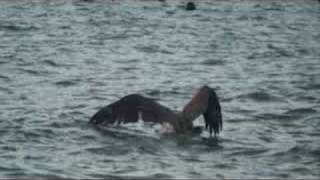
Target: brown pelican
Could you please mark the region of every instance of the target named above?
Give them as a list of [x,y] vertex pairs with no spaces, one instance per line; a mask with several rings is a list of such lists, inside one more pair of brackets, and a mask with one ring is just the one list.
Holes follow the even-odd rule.
[[172,127],[172,133],[186,133],[193,130],[193,121],[202,114],[205,121],[205,128],[209,130],[211,136],[213,131],[215,136],[222,130],[222,118],[221,109],[218,97],[214,90],[208,86],[202,86],[189,102],[183,108],[182,112],[175,112],[151,99],[138,94],[131,94],[124,97],[119,100],[104,107],[93,115],[89,122],[98,125],[107,125],[133,122],[137,122],[140,119],[147,122],[155,122],[167,127]]

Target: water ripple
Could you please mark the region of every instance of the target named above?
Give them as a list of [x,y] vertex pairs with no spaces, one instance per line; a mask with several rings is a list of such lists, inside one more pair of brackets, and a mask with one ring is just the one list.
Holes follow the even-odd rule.
[[266,92],[258,91],[256,92],[254,92],[246,94],[241,95],[237,98],[245,99],[249,99],[260,102],[270,102],[279,101],[279,97],[277,97]]
[[[209,178],[227,179],[240,178],[288,178],[313,179],[319,177],[319,96],[319,26],[319,1],[308,0],[303,3],[296,1],[261,2],[257,1],[196,1],[196,11],[185,11],[185,1],[121,1],[83,0],[46,2],[42,0],[32,1],[5,1],[0,1],[0,138],[0,178],[116,178],[123,179],[142,178],[146,179],[161,178],[186,179]],[[94,127],[87,123],[92,114],[102,107],[129,93],[143,94],[175,110],[181,110],[198,88],[205,84],[214,87],[220,97],[224,120],[224,128],[218,139],[210,138],[207,131],[197,134],[182,136],[163,136],[158,133],[160,126],[152,124],[128,124],[110,128]],[[202,115],[194,123],[198,126],[205,125]]]

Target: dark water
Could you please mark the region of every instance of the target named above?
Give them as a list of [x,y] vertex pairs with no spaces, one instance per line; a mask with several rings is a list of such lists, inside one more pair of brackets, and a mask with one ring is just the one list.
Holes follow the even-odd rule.
[[[220,178],[320,178],[320,4],[316,1],[235,1],[197,1],[197,11],[184,11],[182,1],[96,1],[92,2],[68,1],[0,1],[0,177],[47,177],[90,178],[121,177]],[[114,129],[98,130],[87,124],[88,118],[100,108],[127,94],[136,92],[155,98],[172,109],[179,110],[191,97],[195,90],[203,84],[207,84],[215,88],[221,100],[224,120],[224,128],[218,140],[208,139],[208,133],[190,137],[165,137],[158,135],[153,124],[139,124],[123,126]],[[196,124],[203,124],[203,119],[199,118]]]

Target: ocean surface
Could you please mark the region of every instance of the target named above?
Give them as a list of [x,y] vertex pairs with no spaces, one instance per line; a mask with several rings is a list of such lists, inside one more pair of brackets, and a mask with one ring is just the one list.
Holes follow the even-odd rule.
[[[4,0],[0,2],[0,178],[191,178],[285,178],[320,179],[320,2],[315,0],[285,0],[281,1],[239,0],[195,1],[196,11],[188,11],[184,8],[187,1],[89,0],[84,1]],[[138,93],[154,99],[173,110],[180,110],[187,103],[198,88],[206,84],[215,89],[221,101],[223,117],[223,130],[217,139],[209,138],[208,132],[191,136],[164,136],[158,133],[156,124],[148,123],[134,123],[111,128],[98,129],[87,123],[91,116],[101,108],[131,93]],[[201,116],[194,124],[204,125]]]

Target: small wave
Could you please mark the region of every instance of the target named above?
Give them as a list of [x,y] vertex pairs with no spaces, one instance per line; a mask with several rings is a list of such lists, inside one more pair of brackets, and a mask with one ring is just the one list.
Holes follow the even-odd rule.
[[37,161],[45,159],[47,157],[42,156],[38,156],[33,154],[31,155],[32,154],[24,156],[24,160],[36,160]]
[[32,75],[38,75],[41,73],[39,71],[28,69],[19,69],[22,71]]
[[260,7],[263,7],[264,10],[269,11],[284,11],[285,9],[283,5],[279,3],[275,2],[272,2],[270,5],[266,6],[264,5]]
[[295,128],[302,127],[303,125],[303,123],[300,121],[302,120],[307,123],[304,124],[306,124],[311,123],[315,124],[307,118],[312,117],[312,114],[317,111],[309,110],[307,110],[305,111],[301,109],[296,109],[298,110],[290,110],[286,112],[277,114],[269,113],[263,113],[255,116],[256,119],[270,120],[273,121],[273,120],[281,123],[281,126],[285,126],[287,128],[292,127],[290,128]]
[[259,138],[259,139],[267,143],[275,142],[273,141],[276,140],[272,137],[268,136],[261,136],[257,138]]
[[209,59],[204,61],[200,64],[206,65],[213,66],[221,65],[224,65],[226,63],[222,60],[219,60]]
[[75,116],[81,116],[79,115],[83,116],[86,115],[83,111],[79,110],[73,110],[69,112],[70,115]]
[[[99,179],[134,179],[136,178],[124,177],[113,175],[108,174],[104,173],[102,174],[94,173],[90,173],[86,175],[91,178],[87,178],[90,179],[94,178]],[[53,179],[55,179],[54,177]]]
[[297,87],[303,90],[319,90],[320,88],[320,84],[316,83],[310,83],[308,84],[304,84],[306,85],[301,84],[297,85]]
[[[124,71],[127,72],[131,72],[136,70],[140,70],[139,69],[138,67],[120,67],[119,69]],[[134,75],[132,79],[137,79]]]
[[253,92],[246,94],[238,96],[238,98],[248,98],[255,101],[260,102],[266,102],[273,101],[271,102],[278,101],[279,101],[279,98],[275,96],[268,94],[270,93],[258,91],[257,92]]
[[263,53],[260,53],[255,52],[251,53],[250,55],[248,55],[247,59],[258,59],[263,57]]
[[43,138],[47,138],[51,139],[55,137],[56,135],[56,134],[53,129],[40,128],[36,128],[38,129],[23,130],[19,130],[19,134],[22,134],[23,136],[23,141],[29,141],[41,143],[43,139]]
[[156,173],[150,176],[144,178],[147,179],[167,179],[172,178],[174,177],[168,174],[160,173]]
[[[307,155],[309,156],[318,155],[318,153],[317,151],[313,151],[311,150],[307,147],[300,144],[299,144],[292,147],[286,151],[277,152],[272,155],[275,157],[291,159],[294,159],[291,157],[295,157],[296,160],[301,159],[301,158],[306,156]],[[314,153],[316,154],[312,154],[312,152]]]
[[87,106],[84,104],[77,104],[75,105],[67,105],[66,104],[65,109],[72,109],[72,110],[84,108]]
[[306,147],[299,145],[297,145],[293,147],[286,152],[288,153],[301,154],[302,155],[307,153],[308,151],[306,148]]
[[312,108],[297,108],[295,109],[289,110],[284,114],[293,115],[299,115],[312,114],[318,112]]
[[92,135],[83,135],[78,138],[81,139],[83,142],[83,140],[90,141],[95,141],[96,140],[96,136]]
[[147,89],[149,90],[145,90],[145,94],[149,95],[150,96],[159,96],[161,93],[161,91],[156,89]]
[[217,168],[220,169],[236,169],[235,165],[224,163],[220,163],[213,166]]
[[70,25],[63,25],[58,27],[61,29],[72,29]]
[[249,20],[249,17],[246,15],[242,15],[238,17],[237,16],[237,20],[241,21],[245,21]]
[[135,64],[140,62],[140,60],[138,59],[127,59],[125,60],[121,60],[117,61],[117,63],[126,64]]
[[252,17],[252,20],[260,21],[264,21],[268,20],[267,17],[261,15],[257,15],[257,16]]
[[136,46],[135,49],[137,49],[139,51],[147,53],[155,53],[159,52],[159,47],[157,46]]
[[42,76],[50,74],[50,73],[49,71],[41,70],[26,69],[24,68],[19,68],[17,69],[25,73],[36,76]]
[[171,50],[167,49],[163,49],[159,51],[163,54],[171,55],[176,53],[175,52]]
[[[48,125],[48,127],[57,128],[66,128],[73,127],[75,126],[71,123],[67,121],[68,122],[53,122]],[[64,118],[68,116],[66,115],[65,115]],[[62,117],[61,119],[63,119]],[[60,119],[60,116],[59,117]]]
[[[0,65],[9,63],[11,61],[7,60],[2,60],[0,61]],[[0,55],[1,60],[2,58],[4,59],[9,57],[7,56],[3,56],[1,57]],[[8,58],[12,57],[14,56],[11,56]]]
[[2,165],[0,165],[0,171],[7,172],[12,172],[19,171],[22,169],[19,167],[10,167]]
[[150,145],[146,144],[144,145],[140,145],[137,150],[138,150],[139,154],[147,154],[154,155],[158,155],[159,148],[158,150],[157,147],[153,147]]
[[67,87],[76,85],[78,83],[77,80],[62,80],[64,81],[59,81],[55,83],[55,85],[63,87]]
[[45,60],[41,62],[46,65],[48,65],[54,67],[58,67],[63,66],[59,64],[52,60]]
[[282,117],[282,119],[290,120],[294,120],[302,118],[305,118],[310,115],[317,113],[317,111],[312,108],[295,108],[297,109],[292,109],[287,111],[283,114],[281,115]]
[[31,25],[18,24],[6,23],[0,23],[0,30],[15,31],[29,31],[38,30],[39,28],[35,26]]
[[2,87],[0,87],[0,92],[3,92],[7,94],[13,94],[14,93],[11,89]]
[[258,119],[277,120],[286,120],[290,118],[288,115],[282,114],[265,113],[264,113],[260,114],[255,116],[257,120]]
[[271,55],[273,55],[275,57],[290,57],[294,56],[294,53],[287,50],[281,47],[278,47],[273,44],[268,44],[267,46],[271,51]]
[[87,151],[91,153],[102,155],[116,156],[120,155],[124,155],[130,153],[130,148],[126,146],[103,146],[101,147],[94,147],[86,148],[85,151]]
[[320,159],[320,149],[315,149],[317,150],[312,150],[308,153],[311,153],[309,154],[315,157],[318,157],[319,161]]
[[7,81],[10,81],[10,78],[8,76],[4,75],[0,75],[0,79]]
[[243,150],[238,151],[230,153],[230,156],[242,156],[240,155],[249,156],[254,156],[263,154],[268,152],[270,150],[266,149],[254,149],[246,148],[242,148]]
[[1,149],[5,151],[10,152],[10,151],[13,152],[17,151],[17,148],[15,146],[11,146],[5,145],[6,146],[2,146]]
[[297,51],[301,56],[305,56],[310,54],[310,50],[306,48],[298,47],[300,48],[296,49],[296,53]]
[[153,98],[151,99],[158,100],[160,99],[154,98],[155,97],[163,96],[172,95],[178,95],[182,93],[180,92],[176,89],[168,90],[169,91],[164,91],[156,89],[147,89],[142,92],[148,96],[150,96]]

